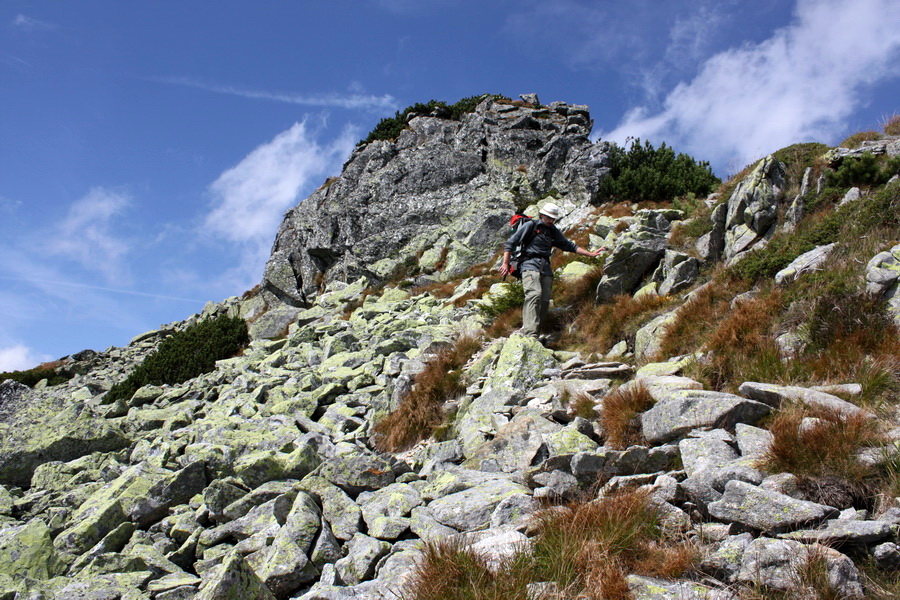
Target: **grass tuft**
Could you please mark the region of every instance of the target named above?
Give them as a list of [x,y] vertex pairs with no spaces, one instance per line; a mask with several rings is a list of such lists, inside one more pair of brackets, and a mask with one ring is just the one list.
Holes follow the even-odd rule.
[[601,424],[606,436],[605,444],[613,449],[620,450],[639,443],[643,441],[639,415],[653,406],[654,400],[647,390],[642,384],[621,386],[604,398]]
[[401,401],[397,408],[378,423],[373,430],[373,444],[381,451],[396,452],[405,450],[431,435],[443,422],[445,418],[443,406],[444,402],[457,396],[465,389],[462,368],[481,346],[480,338],[471,336],[464,336],[457,339],[453,345],[440,351],[415,378],[411,391]]

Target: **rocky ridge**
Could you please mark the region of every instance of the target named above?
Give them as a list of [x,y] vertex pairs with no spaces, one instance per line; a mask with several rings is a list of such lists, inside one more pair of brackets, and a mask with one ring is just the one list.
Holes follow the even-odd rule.
[[[736,598],[739,584],[790,591],[805,556],[823,556],[830,582],[842,598],[863,598],[863,580],[850,556],[868,556],[885,569],[900,569],[900,508],[878,513],[809,501],[792,474],[763,472],[757,462],[772,440],[759,421],[786,402],[798,402],[866,415],[853,401],[859,387],[815,389],[746,382],[733,394],[708,390],[681,372],[697,355],[650,363],[670,312],[645,325],[633,343],[622,343],[599,362],[577,353],[554,351],[518,334],[489,341],[465,368],[466,393],[454,401],[452,423],[440,440],[428,440],[399,455],[380,453],[371,445],[374,424],[398,405],[429,358],[463,333],[481,330],[488,322],[481,309],[503,296],[505,283],[459,307],[452,302],[474,289],[477,279],[462,279],[447,300],[394,287],[372,288],[384,278],[359,258],[342,257],[327,269],[323,288],[306,307],[296,306],[296,276],[308,282],[317,255],[297,248],[279,256],[300,220],[300,207],[281,228],[261,296],[214,303],[190,320],[136,337],[128,347],[73,356],[66,368],[76,374],[66,385],[31,389],[5,382],[0,392],[0,598],[190,599],[239,598],[374,599],[397,597],[422,551],[422,542],[457,538],[497,560],[531,543],[530,515],[543,505],[579,497],[599,483],[599,496],[624,489],[646,489],[663,515],[666,531],[693,539],[704,551],[699,576],[691,581],[662,581],[631,574],[627,580],[635,598]],[[684,215],[676,210],[643,210],[630,217],[592,219],[592,243],[611,247],[597,294],[601,300],[616,292],[676,294],[696,288],[701,260],[738,261],[787,225],[776,208],[784,202],[783,165],[768,157],[712,213],[713,230],[698,242],[697,257],[670,248],[669,231]],[[103,394],[172,331],[219,313],[251,319],[254,341],[242,356],[220,361],[212,372],[175,386],[145,386],[126,401],[107,403]],[[601,414],[605,397],[620,387],[643,386],[655,402],[638,420],[646,442],[620,450],[610,447],[597,421],[576,416],[567,399],[587,393]],[[552,136],[582,136],[585,125],[566,113],[589,117],[560,104],[547,119],[530,113],[539,108],[484,106],[462,124],[418,116],[396,144],[409,144],[425,129],[451,140],[467,127],[490,128],[489,111],[506,111],[528,126],[508,129],[507,135],[537,135],[548,120]],[[872,257],[866,279],[888,304],[897,300],[896,247]],[[585,180],[552,174],[542,180],[570,193],[565,202],[572,225],[586,213],[573,198]],[[290,265],[295,285],[273,293],[271,273]],[[363,154],[390,151],[390,142],[358,150],[347,166]],[[580,141],[573,156],[596,156],[597,147]],[[813,261],[804,261],[782,277],[800,277]],[[345,227],[336,211],[322,220]],[[400,243],[399,257],[416,245]],[[497,203],[497,215],[513,204]]]

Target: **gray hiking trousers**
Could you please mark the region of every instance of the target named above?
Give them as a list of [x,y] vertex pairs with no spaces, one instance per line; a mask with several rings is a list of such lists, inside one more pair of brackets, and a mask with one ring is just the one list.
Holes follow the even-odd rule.
[[523,322],[521,333],[534,337],[538,336],[550,303],[553,278],[553,275],[543,275],[538,271],[531,270],[522,272],[522,282],[524,291]]

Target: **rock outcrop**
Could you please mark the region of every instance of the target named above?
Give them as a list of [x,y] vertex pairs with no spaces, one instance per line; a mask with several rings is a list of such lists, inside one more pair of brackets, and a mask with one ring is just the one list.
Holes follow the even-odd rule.
[[376,141],[357,147],[339,175],[287,213],[279,229],[262,282],[263,295],[270,305],[303,306],[303,293],[310,297],[322,283],[337,281],[352,282],[363,276],[374,284],[413,269],[447,278],[493,256],[508,233],[505,224],[517,208],[525,208],[552,191],[566,210],[589,204],[597,193],[599,180],[606,174],[606,142],[590,143],[591,118],[587,107],[556,102],[546,106],[487,99],[458,121],[432,116],[416,116],[394,141]]

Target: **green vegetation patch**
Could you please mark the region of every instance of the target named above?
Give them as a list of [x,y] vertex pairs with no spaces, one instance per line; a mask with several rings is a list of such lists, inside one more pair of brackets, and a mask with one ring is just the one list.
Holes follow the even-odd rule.
[[13,380],[26,386],[33,387],[42,380],[47,379],[50,386],[59,385],[69,380],[71,375],[62,374],[53,369],[39,367],[29,370],[8,372],[0,373],[0,382],[7,380]]
[[445,102],[432,99],[425,103],[417,103],[407,107],[402,111],[397,111],[394,116],[381,119],[372,131],[357,145],[362,145],[378,140],[395,140],[406,127],[410,115],[429,115],[434,114],[440,118],[451,120],[460,120],[464,114],[474,112],[478,104],[488,98],[509,101],[505,96],[493,94],[485,94],[463,98],[450,106]]
[[706,196],[722,182],[712,172],[708,162],[698,162],[688,154],[678,153],[664,143],[656,149],[647,141],[642,144],[637,138],[628,150],[612,145],[610,152],[610,173],[601,182],[599,188],[600,202],[617,201],[642,202],[640,201],[665,202],[690,193]]
[[165,339],[154,353],[150,354],[125,380],[113,386],[107,394],[106,401],[111,402],[120,399],[128,399],[140,388],[146,385],[178,384],[202,374],[214,370],[216,361],[235,356],[249,343],[249,335],[246,323],[243,319],[236,317],[220,317],[199,322]]

